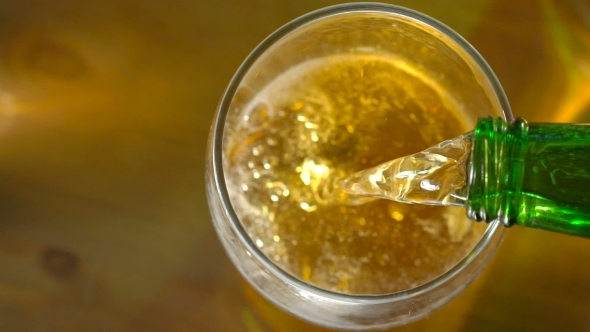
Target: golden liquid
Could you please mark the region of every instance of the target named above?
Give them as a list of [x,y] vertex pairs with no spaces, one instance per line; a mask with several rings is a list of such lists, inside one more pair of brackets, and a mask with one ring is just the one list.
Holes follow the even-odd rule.
[[396,158],[423,150],[444,140],[463,134],[472,126],[473,120],[460,115],[460,110],[445,93],[423,74],[398,59],[382,55],[348,54],[310,60],[291,69],[273,81],[245,107],[232,110],[237,114],[225,136],[225,174],[233,207],[255,244],[273,261],[291,274],[322,288],[349,294],[380,294],[406,290],[428,282],[457,264],[474,247],[486,225],[472,225],[461,208],[422,206],[380,200],[357,206],[326,203],[321,193],[324,184],[331,179],[344,177],[358,171]]
[[360,204],[379,199],[387,199],[399,202],[414,204],[456,206],[466,206],[467,180],[466,165],[471,150],[472,132],[468,134],[444,141],[421,152],[392,160],[374,167],[362,170],[336,182],[331,190],[326,190],[332,201],[347,204]]

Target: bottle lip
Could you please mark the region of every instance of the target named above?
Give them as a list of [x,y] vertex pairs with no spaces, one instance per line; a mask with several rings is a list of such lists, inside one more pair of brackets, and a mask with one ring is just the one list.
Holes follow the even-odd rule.
[[349,304],[382,304],[407,300],[431,291],[441,286],[454,278],[471,263],[490,245],[492,237],[499,231],[504,231],[497,221],[491,223],[471,252],[453,267],[438,277],[420,286],[395,293],[372,295],[352,295],[335,292],[320,288],[299,279],[286,272],[270,260],[266,256],[254,243],[240,221],[232,206],[227,189],[223,168],[223,139],[225,123],[230,106],[240,84],[250,69],[261,56],[279,40],[298,29],[314,21],[336,15],[352,13],[373,12],[386,13],[411,19],[431,27],[452,40],[477,64],[485,75],[493,89],[502,110],[504,117],[507,121],[512,121],[512,114],[508,100],[495,74],[479,52],[462,37],[446,25],[422,13],[403,7],[379,3],[349,3],[327,7],[308,13],[288,23],[277,30],[259,44],[249,55],[240,66],[231,80],[221,99],[216,117],[213,122],[210,143],[212,162],[212,173],[220,200],[230,220],[231,227],[241,242],[262,266],[286,283],[297,287],[302,291],[313,293],[331,300]]
[[[503,205],[501,202],[493,207],[491,211],[484,205],[472,204],[472,189],[475,187],[487,190],[499,191],[502,184],[499,179],[490,175],[489,176],[492,166],[502,166],[502,162],[498,163],[495,157],[497,152],[494,148],[504,146],[501,139],[508,129],[509,123],[501,119],[489,116],[478,119],[477,124],[472,136],[472,144],[469,158],[466,166],[467,170],[467,201],[466,208],[469,219],[479,222],[484,222],[488,223],[495,220],[499,220],[506,227],[510,226],[509,218],[499,207]],[[481,158],[484,156],[490,156],[491,165],[486,162],[487,158]],[[487,146],[492,150],[488,150],[482,151],[481,149]],[[487,182],[491,178],[495,178],[497,181]],[[487,144],[477,144],[484,140]],[[495,171],[490,174],[496,174]]]

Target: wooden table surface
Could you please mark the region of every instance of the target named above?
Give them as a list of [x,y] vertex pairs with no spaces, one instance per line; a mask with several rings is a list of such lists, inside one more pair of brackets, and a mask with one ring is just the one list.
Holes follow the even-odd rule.
[[[337,3],[333,1],[213,0],[0,0],[0,331],[98,331],[324,331],[278,311],[245,285],[226,257],[211,225],[204,189],[204,157],[209,126],[219,97],[238,65],[258,42],[284,23],[309,11]],[[447,0],[407,0],[391,2],[420,10],[448,24],[467,38],[486,58],[504,85],[515,114],[537,121],[590,121],[590,112],[586,112],[590,96],[590,2],[583,0]],[[494,260],[468,289],[446,307],[423,320],[397,330],[406,331],[590,331],[590,241],[535,230],[511,228]]]

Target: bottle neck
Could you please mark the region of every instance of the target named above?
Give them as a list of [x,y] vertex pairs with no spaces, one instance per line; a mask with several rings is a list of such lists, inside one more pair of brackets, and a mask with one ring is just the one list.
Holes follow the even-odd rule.
[[488,222],[498,219],[506,226],[511,226],[515,223],[518,206],[512,206],[512,202],[518,202],[518,197],[524,171],[523,163],[519,162],[522,158],[527,139],[528,125],[524,119],[519,118],[510,124],[498,118],[480,118],[473,134],[473,138],[471,154],[467,167],[468,171],[468,190],[467,213],[471,220]]

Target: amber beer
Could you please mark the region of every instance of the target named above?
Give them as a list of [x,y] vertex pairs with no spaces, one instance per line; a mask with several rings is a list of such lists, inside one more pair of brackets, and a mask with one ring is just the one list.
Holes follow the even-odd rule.
[[468,118],[450,96],[427,75],[399,59],[390,56],[358,53],[336,55],[310,60],[296,66],[279,76],[243,107],[232,132],[225,135],[225,175],[233,207],[255,244],[275,263],[296,277],[324,289],[349,294],[384,294],[410,289],[430,281],[455,265],[474,247],[484,230],[485,225],[474,225],[465,218],[463,210],[444,207],[414,206],[383,200],[360,205],[351,205],[332,202],[324,194],[327,184],[352,173],[398,157],[420,151],[441,141],[461,134],[472,128],[474,119]]

